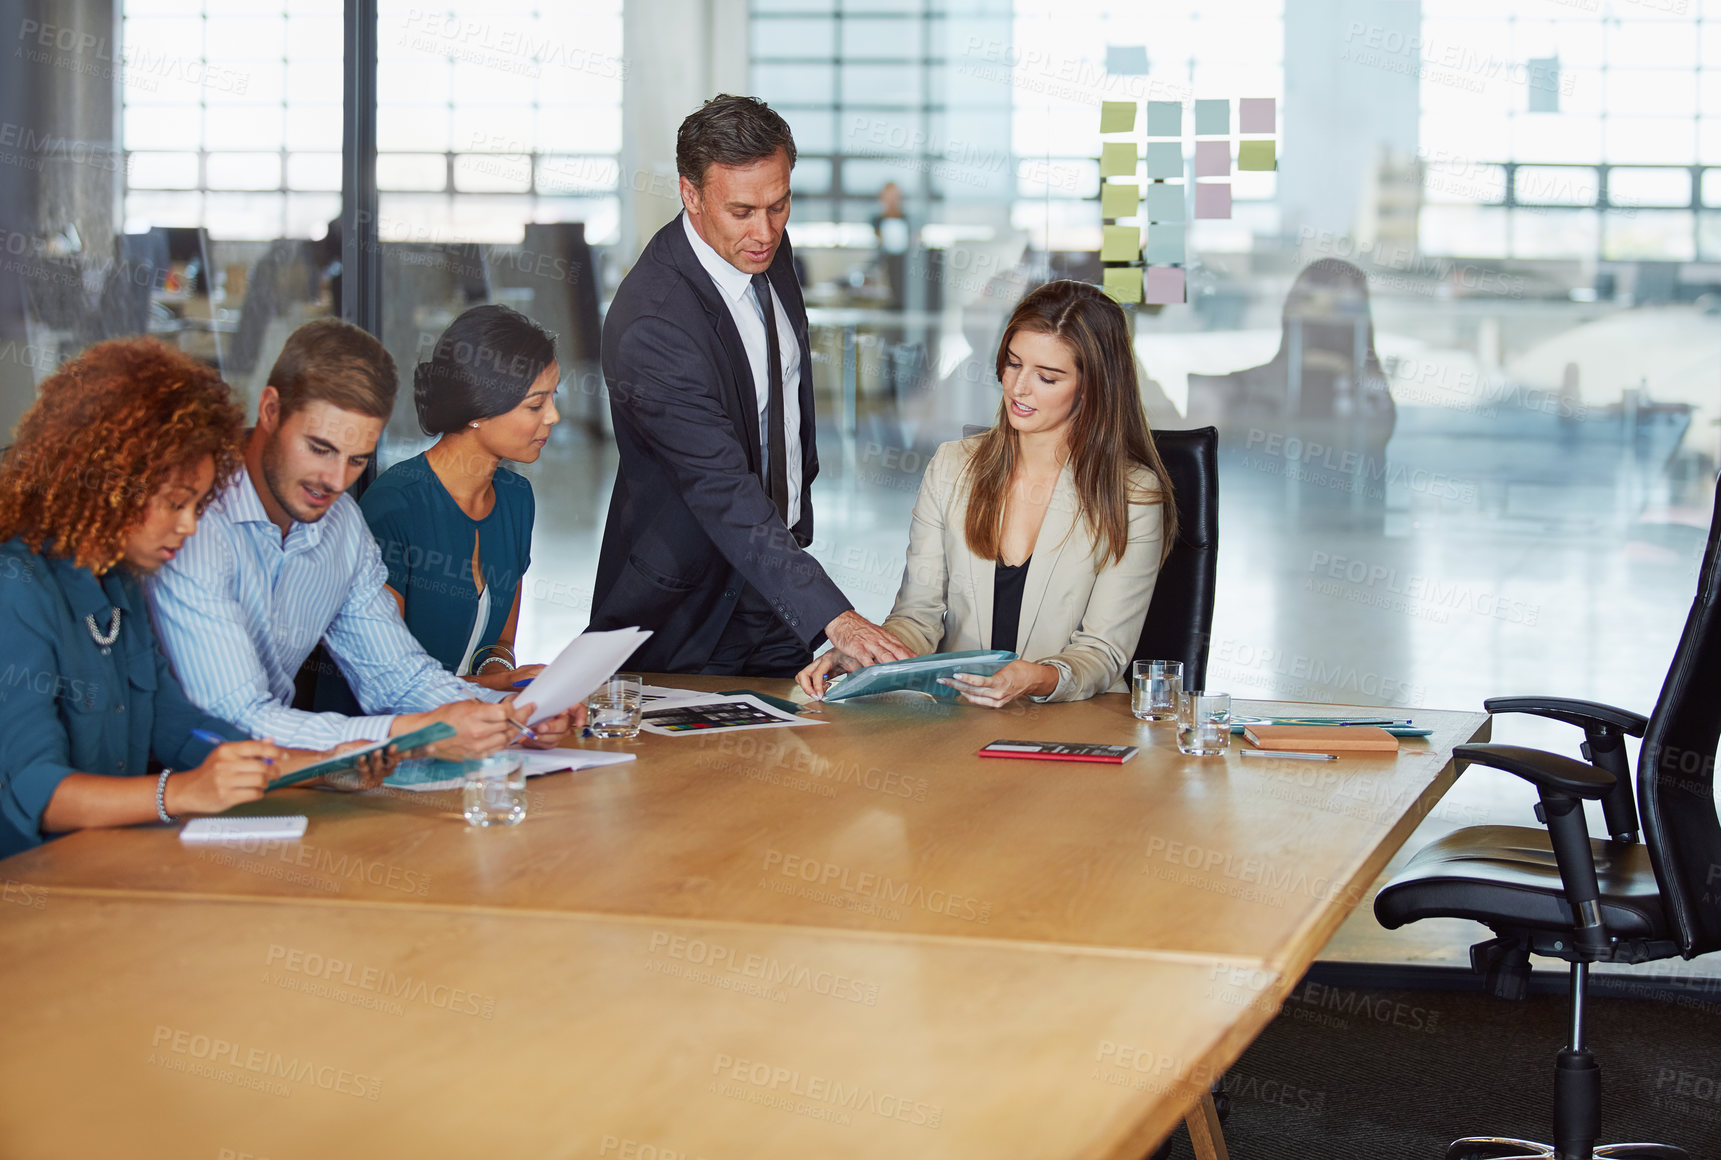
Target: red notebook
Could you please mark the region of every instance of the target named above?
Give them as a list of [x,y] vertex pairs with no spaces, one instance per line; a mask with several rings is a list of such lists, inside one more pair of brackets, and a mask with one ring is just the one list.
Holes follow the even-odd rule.
[[977,750],[978,756],[985,757],[1061,761],[1094,762],[1121,764],[1139,752],[1136,746],[1088,744],[1009,740],[997,740]]

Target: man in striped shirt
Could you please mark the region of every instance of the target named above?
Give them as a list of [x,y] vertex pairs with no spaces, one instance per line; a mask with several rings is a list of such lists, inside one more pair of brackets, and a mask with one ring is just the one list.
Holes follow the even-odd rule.
[[[424,651],[403,623],[396,600],[385,590],[386,570],[361,510],[345,492],[369,463],[394,404],[396,373],[393,360],[374,337],[347,323],[322,319],[299,328],[286,343],[260,399],[257,423],[247,442],[244,468],[212,501],[197,530],[148,584],[150,604],[160,640],[189,698],[205,711],[286,747],[322,749],[350,740],[383,740],[439,721],[458,733],[435,749],[436,756],[466,760],[504,747],[517,733],[512,699],[455,677]],[[292,708],[296,674],[320,640],[368,715],[309,712]],[[557,743],[571,722],[567,713],[535,726],[542,745]],[[463,561],[450,561],[451,573],[458,574]]]

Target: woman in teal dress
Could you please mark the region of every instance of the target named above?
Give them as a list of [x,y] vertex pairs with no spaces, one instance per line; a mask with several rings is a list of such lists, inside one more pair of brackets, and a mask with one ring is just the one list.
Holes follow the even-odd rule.
[[[17,440],[0,463],[0,858],[19,852],[63,832],[216,813],[264,794],[269,778],[326,755],[280,748],[202,712],[187,699],[157,643],[139,581],[172,558],[194,530],[203,507],[239,466],[242,415],[215,371],[151,338],[98,343],[43,382],[40,398],[19,423]],[[371,763],[343,789],[373,785],[387,774],[392,761]]]
[[553,399],[559,379],[553,336],[520,313],[500,305],[484,305],[465,311],[440,336],[430,360],[415,368],[415,402],[422,430],[440,438],[431,448],[384,471],[359,501],[373,532],[406,624],[426,650],[450,671],[492,689],[505,689],[536,674],[542,666],[517,667],[513,651],[524,574],[528,571],[535,506],[531,485],[506,464],[537,461],[559,416]]

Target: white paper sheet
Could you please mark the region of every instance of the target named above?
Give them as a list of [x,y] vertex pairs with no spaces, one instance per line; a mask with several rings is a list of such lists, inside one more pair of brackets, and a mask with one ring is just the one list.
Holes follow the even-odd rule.
[[[827,724],[828,722],[786,713],[750,695],[728,695],[646,711],[642,717],[641,731],[659,735],[681,737],[713,734],[746,729],[773,728]],[[727,706],[745,706],[740,716],[748,718],[732,725],[706,724],[691,725],[685,721],[679,722],[683,727],[675,727],[677,716],[696,713],[700,710],[721,710]],[[671,723],[667,726],[662,723],[666,719]]]
[[295,841],[302,838],[308,825],[308,815],[288,815],[283,816],[225,817],[207,817],[194,819],[185,823],[180,832],[180,840],[187,843],[210,842],[270,842]]
[[[636,753],[558,748],[547,750],[525,749],[509,750],[523,757],[523,767],[527,778],[567,770],[578,770],[617,764],[636,760]],[[389,788],[418,792],[457,790],[463,787],[463,776],[456,776],[437,780],[399,784],[390,784]]]
[[517,695],[516,704],[532,703],[535,707],[528,724],[534,724],[572,708],[619,668],[652,634],[649,630],[626,628],[614,630],[584,633],[577,637]]

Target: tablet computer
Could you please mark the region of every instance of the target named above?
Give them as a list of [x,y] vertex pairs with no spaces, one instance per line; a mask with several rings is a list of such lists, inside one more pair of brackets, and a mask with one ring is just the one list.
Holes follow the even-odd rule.
[[273,790],[298,784],[324,775],[354,769],[359,758],[390,747],[396,748],[400,756],[454,736],[457,730],[443,722],[434,722],[417,730],[368,745],[364,748],[317,762],[271,780],[267,789]]
[[823,700],[832,701],[890,691],[913,691],[952,701],[958,699],[959,693],[937,682],[958,672],[988,677],[1020,657],[1016,652],[1000,650],[970,650],[957,652],[934,653],[908,659],[869,666],[837,677],[830,682],[823,696]]

